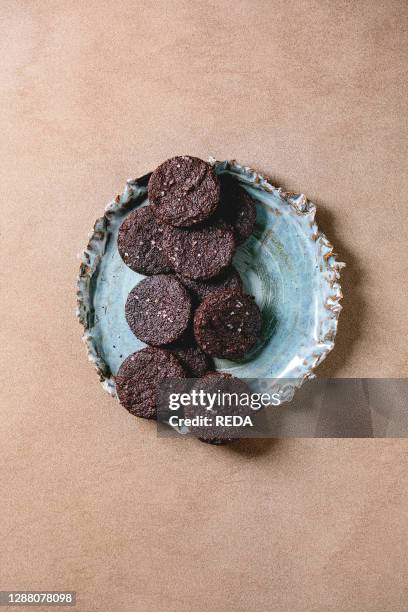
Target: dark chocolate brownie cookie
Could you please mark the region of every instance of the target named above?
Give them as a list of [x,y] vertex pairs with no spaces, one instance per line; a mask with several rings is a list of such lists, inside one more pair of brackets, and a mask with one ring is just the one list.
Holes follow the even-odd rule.
[[[190,404],[184,408],[184,418],[206,417],[212,420],[205,425],[189,426],[189,432],[204,442],[212,444],[220,444],[233,441],[239,437],[243,437],[251,428],[242,424],[233,424],[225,420],[221,423],[217,423],[216,417],[222,417],[226,419],[232,416],[239,416],[244,420],[246,416],[253,417],[254,411],[248,406],[249,400],[245,399],[251,394],[248,386],[243,380],[236,378],[229,374],[221,372],[211,372],[196,382],[193,388],[197,391],[201,391],[215,398],[211,410],[207,410],[206,406],[195,406]],[[218,402],[218,398],[228,398]]]
[[122,364],[115,378],[117,394],[121,403],[128,411],[137,416],[145,418],[156,418],[157,386],[167,378],[186,378],[186,373],[176,356],[167,351],[148,347],[130,355]]
[[194,318],[194,332],[197,343],[205,352],[214,357],[236,359],[243,357],[255,345],[260,334],[262,322],[261,314],[252,296],[247,295],[237,292],[227,290],[211,293],[196,310]]
[[218,214],[234,228],[236,243],[239,244],[245,241],[253,232],[256,220],[256,207],[255,203],[244,188],[239,184],[238,180],[227,174],[220,176],[221,184],[221,203]]
[[177,341],[187,329],[190,320],[191,310],[191,299],[185,287],[173,276],[157,275],[142,280],[129,294],[125,308],[125,313],[127,321],[134,334],[145,343],[157,346],[165,345]]
[[153,172],[148,184],[148,195],[154,214],[159,222],[182,227],[187,227],[205,221],[214,213],[218,205],[220,197],[220,184],[212,166],[199,158],[187,156],[178,156],[167,160],[163,163]]
[[163,229],[157,222],[151,210],[151,207],[147,206],[132,211],[124,220],[119,230],[118,239],[118,247],[119,253],[125,263],[133,270],[145,275],[150,275],[171,272],[171,267],[167,259],[164,254],[162,245],[163,233]]
[[202,377],[213,368],[212,359],[207,355],[197,346],[192,346],[184,348],[178,348],[172,351],[177,355],[180,362],[190,376],[199,378]]
[[232,228],[223,222],[219,220],[217,223],[203,227],[188,229],[166,226],[164,230],[163,247],[170,263],[178,274],[184,277],[192,279],[208,279],[220,274],[230,266],[235,250],[234,234]]
[[208,280],[192,280],[178,275],[179,279],[182,283],[190,292],[196,303],[200,303],[206,296],[215,291],[227,289],[238,291],[242,291],[242,281],[238,273],[234,267],[229,267],[225,272],[218,276]]

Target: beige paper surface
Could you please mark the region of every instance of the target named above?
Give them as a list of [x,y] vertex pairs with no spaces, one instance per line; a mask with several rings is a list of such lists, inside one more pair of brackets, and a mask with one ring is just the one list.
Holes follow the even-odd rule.
[[128,177],[140,176],[174,153],[237,159],[270,176],[274,183],[305,194],[318,204],[318,221],[348,266],[343,275],[344,298],[337,347],[318,372],[326,376],[407,376],[407,309],[406,46],[407,7],[404,1],[254,1],[3,0],[1,26],[1,280],[0,561],[0,589],[69,589],[78,591],[78,610],[119,612],[264,611],[405,611],[408,563],[406,550],[408,449],[406,440],[290,440],[243,443],[231,448],[215,448],[192,441],[157,439],[154,424],[134,419],[104,393],[86,358],[75,316],[76,255],[86,244],[88,230]]

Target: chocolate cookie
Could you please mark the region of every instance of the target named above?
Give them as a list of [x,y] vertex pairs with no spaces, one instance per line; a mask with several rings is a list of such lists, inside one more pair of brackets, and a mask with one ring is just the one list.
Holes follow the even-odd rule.
[[176,226],[187,227],[205,221],[214,213],[218,205],[220,197],[220,184],[212,166],[199,158],[187,156],[177,156],[169,159],[163,163],[152,173],[148,186],[148,196],[154,214],[159,222]]
[[196,303],[202,302],[204,298],[212,292],[226,289],[238,291],[242,291],[242,281],[238,273],[234,267],[229,267],[225,272],[218,276],[208,280],[194,280],[183,277],[179,275],[177,276],[182,283],[190,292]]
[[[190,404],[184,408],[184,418],[207,417],[207,422],[200,420],[203,424],[189,426],[189,433],[197,437],[202,441],[212,444],[220,444],[232,441],[240,437],[244,437],[251,429],[249,425],[245,426],[244,422],[245,416],[254,417],[254,412],[248,404],[249,402],[250,389],[244,381],[224,372],[211,372],[196,382],[193,388],[199,392],[203,390],[206,398],[212,396],[215,400],[208,411],[206,404],[197,406]],[[239,416],[244,420],[239,423],[234,424],[226,420],[232,416]],[[217,422],[217,418],[222,417],[225,421]]]
[[185,287],[173,276],[157,275],[142,280],[129,294],[125,308],[125,313],[127,321],[134,334],[145,343],[157,346],[165,345],[174,342],[180,338],[187,328],[190,320],[191,310],[191,299]]
[[221,221],[204,227],[188,229],[166,226],[164,230],[163,247],[170,263],[178,274],[184,277],[192,279],[209,279],[222,273],[231,263],[235,248],[234,234],[232,228]]
[[157,386],[167,378],[186,378],[186,373],[176,356],[167,351],[148,347],[130,355],[121,365],[115,378],[117,394],[121,403],[128,411],[137,416],[145,418],[156,418]]
[[197,342],[202,349],[211,356],[221,358],[238,359],[244,356],[255,345],[260,334],[262,322],[261,314],[252,296],[247,295],[237,292],[225,290],[209,294],[196,310],[194,318],[194,334]]
[[197,346],[191,346],[184,348],[180,348],[173,350],[183,367],[190,376],[199,378],[204,376],[207,372],[213,368],[213,364],[211,358],[207,355]]
[[150,275],[171,272],[171,267],[163,251],[162,243],[163,235],[163,229],[157,222],[149,206],[133,210],[125,219],[120,227],[117,240],[119,254],[125,263],[133,270],[145,275]]
[[256,220],[256,207],[255,203],[244,188],[240,184],[238,180],[227,174],[220,176],[221,186],[221,203],[218,215],[233,227],[235,234],[236,243],[239,244],[245,241],[253,232]]

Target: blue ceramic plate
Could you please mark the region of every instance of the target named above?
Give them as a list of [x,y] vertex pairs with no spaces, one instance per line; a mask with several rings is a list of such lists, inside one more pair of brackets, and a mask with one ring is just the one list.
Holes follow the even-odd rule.
[[[254,295],[263,317],[263,327],[261,340],[250,355],[238,362],[216,360],[216,368],[244,378],[279,378],[292,379],[293,389],[312,376],[313,370],[333,348],[341,305],[340,269],[345,265],[337,262],[331,245],[324,234],[319,231],[314,220],[316,208],[304,195],[290,194],[272,186],[266,179],[250,169],[235,162],[218,162],[211,160],[218,174],[229,173],[236,178],[257,203],[257,219],[255,232],[236,252],[234,264],[242,277],[246,291]],[[81,257],[82,261],[78,282],[78,316],[85,329],[84,337],[90,361],[96,366],[103,385],[112,395],[116,395],[114,377],[122,361],[130,354],[146,346],[133,335],[125,319],[124,308],[128,293],[144,277],[128,268],[123,262],[117,250],[117,234],[122,221],[132,209],[147,204],[147,186],[149,174],[139,179],[128,181],[125,191],[107,206],[104,216],[97,220],[88,245]]]

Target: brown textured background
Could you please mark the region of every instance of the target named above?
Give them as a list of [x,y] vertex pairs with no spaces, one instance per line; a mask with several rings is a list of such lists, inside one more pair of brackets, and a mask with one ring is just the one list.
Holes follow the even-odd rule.
[[214,448],[192,441],[157,439],[154,424],[135,420],[104,393],[86,359],[74,313],[77,256],[95,219],[128,178],[141,175],[173,153],[236,159],[268,174],[276,184],[304,192],[319,205],[318,220],[348,265],[343,277],[345,295],[337,348],[319,370],[321,374],[339,376],[407,376],[407,193],[406,162],[407,4],[402,0],[314,1],[254,0],[216,1],[166,0],[2,0],[1,19],[1,293],[0,550],[0,589],[76,589],[79,611],[139,612],[246,611],[398,611],[407,609],[407,559],[408,449],[406,440],[287,440],[238,444],[235,448]]

